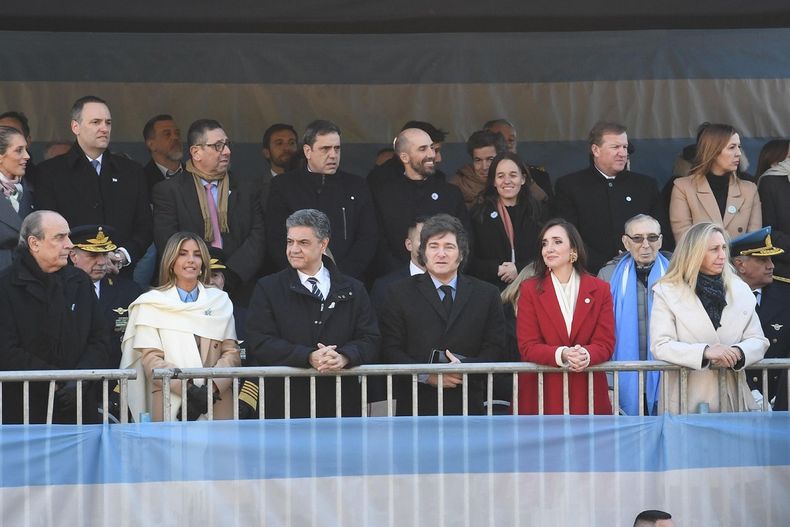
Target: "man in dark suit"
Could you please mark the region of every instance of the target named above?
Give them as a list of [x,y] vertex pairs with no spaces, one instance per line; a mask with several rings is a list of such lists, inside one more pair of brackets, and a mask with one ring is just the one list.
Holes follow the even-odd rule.
[[95,96],[84,96],[74,103],[71,114],[71,129],[77,140],[70,151],[40,164],[36,193],[36,210],[56,210],[72,225],[104,224],[113,225],[116,230],[118,250],[113,257],[113,263],[119,267],[130,265],[125,271],[130,274],[137,261],[146,251],[152,240],[152,220],[147,188],[140,165],[122,156],[111,153],[108,149],[111,136],[112,121],[110,111],[105,101]]
[[128,306],[144,292],[139,285],[126,278],[109,276],[109,256],[117,247],[109,236],[114,233],[112,227],[97,225],[87,225],[73,228],[70,235],[73,245],[69,260],[75,267],[84,271],[91,279],[105,323],[107,333],[110,337],[110,365],[115,368],[120,364],[121,354],[121,343],[128,320]]
[[626,170],[628,158],[628,138],[626,128],[618,123],[608,122],[599,122],[590,130],[589,143],[593,161],[592,166],[562,177],[557,181],[554,202],[555,215],[566,219],[577,227],[585,243],[588,256],[588,270],[595,274],[605,263],[618,254],[621,247],[622,226],[628,219],[640,214],[646,214],[658,219],[663,231],[668,230],[665,215],[661,205],[657,183],[653,178]]
[[[421,263],[425,265],[426,273],[393,284],[388,292],[389,303],[381,320],[383,357],[390,363],[424,364],[431,361],[458,362],[489,362],[505,360],[505,325],[502,304],[496,287],[471,277],[459,273],[459,267],[469,253],[469,240],[459,219],[446,214],[439,214],[426,220],[421,231],[419,254]],[[421,375],[418,387],[418,414],[423,415],[434,415],[438,414],[437,396],[438,375]],[[448,374],[443,376],[444,398],[444,414],[462,414],[462,375]],[[396,394],[398,415],[411,415],[412,408],[410,377],[398,379]],[[483,414],[484,385],[476,379],[470,378],[468,390],[469,414]]]
[[395,270],[388,274],[376,279],[371,289],[371,301],[378,316],[382,316],[388,303],[388,298],[387,294],[391,284],[425,272],[425,268],[420,263],[419,257],[420,235],[425,218],[418,218],[409,226],[408,235],[404,242],[406,248],[410,255],[410,259],[408,264],[402,265]]
[[[303,209],[295,212],[286,219],[287,245],[285,249],[290,267],[259,280],[250,304],[247,319],[246,365],[313,368],[321,372],[330,372],[376,362],[380,337],[368,296],[362,283],[341,273],[325,253],[330,241],[330,224],[327,215],[315,209]],[[316,381],[316,416],[335,417],[335,377],[321,377]],[[290,417],[306,417],[310,415],[309,383],[307,378],[293,378],[291,382]],[[342,377],[342,416],[359,416],[361,412],[361,389],[356,377]],[[265,385],[266,417],[283,417],[283,381],[270,378]]]
[[234,300],[245,304],[249,288],[242,285],[252,284],[262,263],[264,252],[264,225],[260,200],[260,189],[252,178],[238,179],[228,171],[231,155],[230,142],[220,123],[210,119],[201,119],[191,124],[188,133],[189,156],[185,171],[155,186],[153,195],[154,215],[154,240],[160,255],[169,237],[180,230],[200,234],[208,245],[221,248],[226,256],[226,290]]
[[329,250],[340,271],[357,279],[364,279],[365,273],[375,254],[378,242],[378,228],[374,207],[367,186],[362,178],[339,170],[341,155],[341,130],[336,124],[325,120],[315,120],[306,127],[303,143],[306,165],[272,179],[266,212],[266,221],[269,256],[279,270],[289,266],[285,254],[285,219],[294,212],[303,209],[318,209],[327,215],[333,227]]
[[[770,345],[764,358],[790,358],[790,284],[774,279],[773,275],[774,267],[772,257],[786,252],[781,248],[773,246],[770,235],[772,227],[767,227],[741,236],[731,241],[731,253],[732,263],[739,276],[753,291],[757,300],[756,308],[764,334],[769,339]],[[776,389],[786,377],[786,370],[768,370],[768,386],[766,391],[762,384],[762,370],[754,369],[746,372],[748,382],[751,389],[759,391],[763,397],[768,397],[769,401],[776,397],[775,409],[787,410],[787,398],[786,389]]]
[[143,167],[150,195],[155,184],[175,176],[183,170],[182,160],[183,156],[183,146],[180,129],[171,115],[167,114],[159,114],[148,120],[144,126],[143,131],[144,141],[151,155],[151,160]]

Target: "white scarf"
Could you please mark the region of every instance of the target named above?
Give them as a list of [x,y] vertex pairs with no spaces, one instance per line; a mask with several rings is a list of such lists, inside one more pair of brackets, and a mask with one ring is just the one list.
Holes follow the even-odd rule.
[[579,290],[579,276],[575,270],[573,270],[567,284],[562,284],[556,276],[551,272],[551,276],[555,292],[561,312],[563,316],[568,334],[570,336],[574,312]]
[[[197,302],[182,303],[175,286],[163,291],[152,290],[140,296],[129,307],[129,321],[123,338],[121,368],[132,368],[137,370],[137,379],[129,382],[129,406],[135,421],[141,412],[151,412],[152,380],[147,377],[141,361],[142,349],[153,348],[162,350],[166,361],[175,367],[184,368],[199,368],[204,367],[195,336],[216,340],[236,339],[233,305],[225,292],[198,284],[199,292]],[[171,419],[175,419],[181,404],[181,397],[171,393]],[[195,380],[193,384],[202,385],[203,380]]]

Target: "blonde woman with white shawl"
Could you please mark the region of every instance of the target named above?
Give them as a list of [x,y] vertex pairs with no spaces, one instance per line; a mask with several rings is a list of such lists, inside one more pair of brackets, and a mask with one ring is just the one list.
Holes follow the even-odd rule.
[[[193,233],[179,232],[170,237],[163,253],[160,271],[160,286],[142,295],[130,305],[128,325],[124,336],[121,368],[133,368],[138,370],[137,380],[129,382],[129,405],[134,421],[138,420],[142,412],[150,413],[153,421],[161,421],[163,416],[162,381],[151,379],[154,368],[235,367],[241,365],[236,336],[232,303],[224,291],[207,286],[210,272],[208,250],[202,239]],[[213,415],[214,419],[231,419],[233,414],[231,379],[213,379]],[[208,397],[204,380],[197,379],[187,384],[188,420],[203,419],[207,411]],[[179,418],[182,412],[181,381],[171,381],[171,420]]]

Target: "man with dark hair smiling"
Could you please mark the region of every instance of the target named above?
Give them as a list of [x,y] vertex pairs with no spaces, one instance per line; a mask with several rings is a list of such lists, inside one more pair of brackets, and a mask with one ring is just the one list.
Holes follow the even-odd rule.
[[[497,288],[480,280],[461,274],[459,269],[469,253],[469,239],[459,219],[446,214],[439,214],[426,220],[420,234],[419,257],[427,272],[392,284],[388,292],[388,302],[381,320],[383,358],[391,363],[466,362],[491,362],[504,360],[505,328],[503,309]],[[422,374],[418,388],[418,415],[438,415],[437,392],[438,376]],[[462,414],[462,376],[457,374],[445,374],[442,381],[444,389],[444,414]],[[411,377],[398,380],[396,393],[398,415],[410,415],[412,410]],[[471,379],[468,388],[469,414],[483,414],[483,387],[478,379]]]

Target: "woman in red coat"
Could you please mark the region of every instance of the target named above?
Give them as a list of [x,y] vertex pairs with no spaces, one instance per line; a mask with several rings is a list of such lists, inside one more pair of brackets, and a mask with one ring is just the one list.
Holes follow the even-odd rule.
[[[614,346],[614,317],[609,284],[588,274],[584,268],[586,258],[583,243],[577,229],[571,224],[560,218],[548,221],[539,237],[542,258],[535,260],[536,276],[522,284],[518,305],[517,334],[520,354],[523,361],[554,366],[568,371],[569,408],[570,414],[588,414],[588,366],[605,362],[611,358]],[[563,414],[563,374],[547,372],[544,376],[544,414]],[[519,414],[538,414],[538,375],[523,373],[519,380]],[[594,414],[611,414],[606,375],[601,371],[593,374]]]

